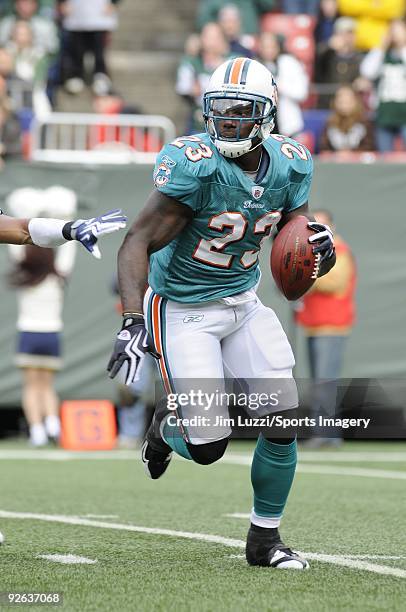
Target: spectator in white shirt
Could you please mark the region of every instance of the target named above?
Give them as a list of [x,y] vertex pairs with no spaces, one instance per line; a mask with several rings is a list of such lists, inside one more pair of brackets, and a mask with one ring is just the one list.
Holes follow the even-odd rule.
[[258,59],[274,74],[278,89],[278,103],[277,124],[279,133],[287,136],[293,137],[302,131],[304,126],[302,111],[299,104],[307,98],[309,90],[309,78],[301,62],[292,55],[284,51],[279,37],[272,33],[264,32],[259,36]]
[[85,77],[84,72],[84,54],[89,51],[93,56],[94,61],[92,77],[92,87],[95,95],[105,95],[109,93],[112,85],[106,65],[105,53],[107,34],[117,28],[117,17],[115,5],[118,0],[93,0],[89,1],[79,0],[59,0],[60,9],[63,15],[63,28],[68,34],[66,53],[66,64],[70,73],[65,83],[65,87],[69,93],[74,94],[78,93],[83,89]]

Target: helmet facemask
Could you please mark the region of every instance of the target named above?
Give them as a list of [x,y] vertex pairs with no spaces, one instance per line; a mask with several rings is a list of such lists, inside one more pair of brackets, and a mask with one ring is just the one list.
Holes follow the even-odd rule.
[[[206,130],[214,144],[222,155],[233,158],[244,154],[260,145],[262,141],[268,138],[273,129],[275,123],[276,107],[270,99],[263,96],[234,92],[226,93],[220,91],[206,93],[204,97],[203,112]],[[253,126],[250,132],[242,136],[241,133],[247,124],[252,124]],[[227,122],[234,125],[236,129],[230,129],[231,134],[227,134]]]

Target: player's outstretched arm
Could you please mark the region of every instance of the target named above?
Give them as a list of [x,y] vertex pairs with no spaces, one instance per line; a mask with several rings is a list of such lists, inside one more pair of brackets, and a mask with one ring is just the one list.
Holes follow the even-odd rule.
[[32,244],[32,242],[28,227],[29,219],[16,219],[0,213],[0,243],[5,244],[18,244],[16,245]]
[[336,257],[333,234],[329,226],[322,224],[316,222],[309,209],[307,201],[305,204],[283,215],[278,225],[278,230],[295,217],[301,215],[306,216],[309,220],[309,227],[315,231],[315,234],[309,238],[309,242],[314,244],[313,253],[320,253],[321,257],[319,267],[318,277],[324,276],[333,268],[336,262]]
[[149,197],[145,206],[129,230],[119,251],[118,260],[118,272],[119,288],[123,309],[123,322],[122,327],[117,337],[111,358],[107,367],[111,378],[115,377],[121,369],[124,373],[124,383],[129,384],[138,379],[139,366],[146,352],[151,353],[154,357],[159,358],[152,341],[145,327],[143,312],[143,299],[147,286],[149,259],[150,254],[161,249],[174,239],[184,228],[192,216],[192,211],[186,206],[156,190]]
[[99,236],[113,232],[126,227],[127,217],[118,209],[91,219],[81,219],[69,222],[59,219],[36,218],[30,219],[18,219],[0,214],[0,243],[16,244],[20,245],[31,244],[48,248],[57,247],[70,240],[77,240],[91,253],[97,258],[101,257],[100,251],[97,244]]

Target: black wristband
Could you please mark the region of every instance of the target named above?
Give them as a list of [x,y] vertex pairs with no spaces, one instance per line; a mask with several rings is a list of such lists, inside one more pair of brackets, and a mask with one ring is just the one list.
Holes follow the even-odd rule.
[[125,328],[135,324],[143,324],[144,326],[144,317],[141,315],[126,315],[123,317],[122,328]]
[[62,230],[62,234],[64,238],[68,241],[74,240],[73,239],[71,235],[71,230],[73,223],[73,221],[69,222],[68,222],[63,226]]

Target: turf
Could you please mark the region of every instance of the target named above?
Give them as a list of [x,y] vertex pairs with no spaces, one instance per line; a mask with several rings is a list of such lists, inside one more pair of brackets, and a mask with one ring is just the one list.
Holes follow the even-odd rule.
[[[294,611],[377,610],[396,611],[404,609],[405,579],[313,561],[309,572],[287,572],[248,567],[241,556],[244,549],[174,537],[13,518],[0,520],[6,540],[0,550],[0,591],[61,591],[64,596],[63,610],[92,611],[225,611],[248,610],[278,612]],[[224,516],[229,513],[248,513],[251,506],[249,467],[223,463],[203,467],[184,461],[174,461],[164,478],[156,482],[146,479],[135,452],[133,460],[82,460],[64,461],[2,460],[2,484],[0,509],[9,511],[82,516],[87,514],[118,515],[118,519],[99,519],[110,522],[210,534],[244,540],[248,521]],[[404,560],[370,560],[376,564],[406,569],[404,509],[405,480],[298,473],[283,522],[283,534],[287,542],[302,551],[335,555],[400,555]],[[374,463],[322,463],[326,465],[405,471],[403,463],[379,462],[379,453],[406,451],[406,445],[348,443],[339,452],[373,450],[378,454]],[[76,554],[98,561],[93,565],[63,565],[40,559],[38,554]],[[230,452],[249,453],[252,443],[236,443]],[[0,445],[0,451],[22,445]]]

